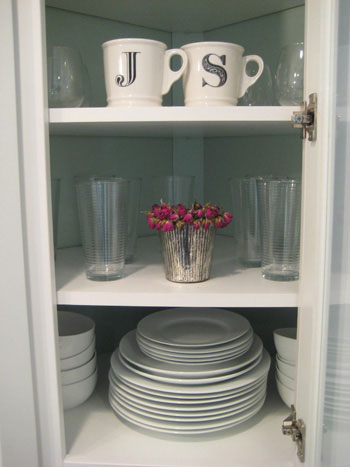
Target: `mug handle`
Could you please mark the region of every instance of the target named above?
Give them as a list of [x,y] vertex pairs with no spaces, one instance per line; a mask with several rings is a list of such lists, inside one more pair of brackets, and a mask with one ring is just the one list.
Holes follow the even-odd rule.
[[[173,83],[181,77],[184,72],[186,68],[188,63],[188,59],[186,54],[183,50],[179,49],[169,49],[165,51],[164,61],[163,80],[162,91],[162,95],[166,94],[170,89]],[[182,64],[179,70],[175,71],[171,70],[171,58],[175,55],[180,55],[182,59]]]
[[[255,83],[262,73],[264,68],[264,64],[263,60],[260,56],[254,55],[250,55],[248,56],[244,56],[242,65],[243,73],[240,90],[238,97],[243,97],[246,91],[251,85]],[[251,62],[249,61],[253,61],[257,63],[259,68],[258,69],[257,73],[253,76],[248,76],[246,72],[246,67],[248,62]]]

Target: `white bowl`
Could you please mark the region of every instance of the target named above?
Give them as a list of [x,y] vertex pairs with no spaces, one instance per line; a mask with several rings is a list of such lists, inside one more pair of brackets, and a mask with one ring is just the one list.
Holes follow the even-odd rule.
[[279,381],[277,377],[276,378],[276,383],[279,394],[284,403],[289,407],[296,404],[295,403],[295,392],[292,390],[288,388]]
[[96,352],[88,362],[83,365],[79,367],[61,371],[61,382],[63,385],[75,383],[85,379],[91,375],[96,369]]
[[86,401],[90,397],[94,390],[96,385],[97,379],[97,369],[94,373],[87,378],[81,381],[71,384],[66,385],[62,385],[62,390],[63,404],[64,410],[72,409],[72,408],[76,407]]
[[285,375],[279,370],[277,366],[276,367],[276,375],[280,382],[290,389],[294,391],[295,389],[295,380]]
[[295,364],[297,355],[297,349],[296,328],[280,328],[273,331],[274,338],[274,342],[278,353],[281,358],[285,361],[289,363]]
[[87,349],[80,353],[71,357],[63,359],[60,359],[60,366],[61,370],[68,370],[80,367],[90,361],[93,356],[95,352],[95,337]]
[[72,312],[58,311],[59,346],[60,358],[63,359],[71,357],[80,353],[86,349],[91,343],[94,337],[95,331],[95,324],[93,320],[81,314]]
[[296,376],[296,365],[294,364],[287,363],[281,360],[278,354],[276,356],[276,366],[280,371],[282,373],[288,377],[294,380],[295,380]]

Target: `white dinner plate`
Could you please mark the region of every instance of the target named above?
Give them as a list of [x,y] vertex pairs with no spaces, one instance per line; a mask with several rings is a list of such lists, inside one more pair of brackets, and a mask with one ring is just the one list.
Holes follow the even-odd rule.
[[249,321],[241,315],[230,311],[219,309],[177,308],[156,312],[149,315],[144,318],[138,323],[137,330],[139,334],[155,342],[176,346],[193,348],[194,347],[202,347],[223,344],[237,339],[246,333],[251,327]]
[[129,402],[124,398],[118,395],[111,393],[109,394],[109,398],[118,403],[125,408],[138,415],[147,417],[158,420],[162,420],[170,422],[181,422],[190,423],[216,421],[222,419],[226,419],[229,417],[235,416],[250,408],[260,402],[265,396],[265,391],[255,398],[249,401],[247,401],[239,407],[234,407],[221,413],[218,411],[215,413],[209,414],[203,413],[187,413],[186,416],[179,414],[181,413],[174,412],[171,414],[161,413],[161,411],[147,409]]
[[243,346],[252,344],[253,338],[253,329],[249,327],[248,331],[238,338],[232,341],[226,343],[208,347],[208,346],[201,347],[175,346],[164,344],[152,341],[151,340],[140,335],[136,329],[136,338],[139,344],[153,351],[159,351],[165,354],[173,355],[197,357],[208,356],[214,356],[224,354],[231,352],[242,347]]
[[120,342],[119,349],[120,354],[123,360],[137,369],[148,374],[171,378],[191,379],[204,378],[210,378],[221,375],[230,374],[232,378],[240,369],[247,368],[256,361],[262,355],[263,345],[259,337],[255,334],[253,343],[249,350],[242,356],[221,362],[215,362],[204,364],[189,364],[164,362],[148,356],[141,351],[137,343],[135,329],[123,336]]
[[172,434],[179,434],[193,435],[211,433],[227,429],[242,423],[251,418],[260,411],[264,404],[264,400],[263,400],[251,408],[235,416],[231,416],[229,420],[225,420],[213,422],[203,422],[192,424],[174,423],[153,420],[148,418],[139,416],[126,409],[121,406],[117,402],[111,401],[111,405],[113,409],[121,418],[130,423],[139,427],[158,432]]
[[119,386],[110,385],[110,391],[121,396],[126,398],[129,402],[151,410],[165,410],[169,412],[178,412],[182,413],[189,412],[196,412],[205,411],[209,412],[223,409],[237,405],[243,404],[256,396],[266,389],[266,380],[261,385],[243,394],[235,395],[231,395],[228,399],[221,401],[210,399],[200,401],[200,403],[192,404],[187,404],[175,403],[170,399],[167,401],[155,401],[144,398],[129,392],[129,391]]
[[167,393],[206,394],[213,394],[221,392],[235,390],[246,386],[256,381],[267,374],[269,370],[271,362],[270,356],[264,348],[262,359],[255,367],[244,373],[237,378],[232,378],[227,380],[215,381],[211,378],[204,380],[198,380],[198,384],[188,384],[189,380],[184,380],[186,384],[176,383],[173,378],[166,381],[161,381],[155,380],[145,377],[143,373],[133,371],[122,363],[118,356],[118,349],[112,354],[111,361],[111,366],[114,373],[123,381],[130,382],[139,387],[143,388],[147,388],[158,391]]
[[110,384],[114,387],[121,387],[131,394],[150,400],[161,402],[167,402],[171,401],[175,404],[192,404],[225,400],[229,399],[233,397],[238,397],[243,394],[252,390],[263,384],[266,384],[267,375],[264,375],[255,381],[247,385],[238,388],[209,394],[205,393],[190,394],[182,392],[181,393],[175,392],[163,392],[150,388],[138,386],[129,381],[123,381],[114,374],[112,368],[109,373],[109,378]]

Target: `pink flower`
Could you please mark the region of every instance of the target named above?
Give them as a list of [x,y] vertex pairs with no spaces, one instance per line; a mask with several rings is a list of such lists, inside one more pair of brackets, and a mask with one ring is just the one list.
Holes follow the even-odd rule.
[[228,212],[224,212],[223,217],[225,225],[225,226],[229,224],[232,220],[233,219],[233,215],[232,214]]
[[184,222],[188,224],[192,222],[193,218],[191,214],[189,213],[187,213],[184,217]]
[[155,225],[155,219],[150,217],[147,218],[148,226],[152,229],[154,229]]
[[204,230],[208,230],[210,226],[213,223],[209,220],[207,219],[203,221],[203,228]]
[[174,230],[174,226],[172,222],[168,221],[167,221],[163,224],[162,229],[165,232],[169,231],[173,231]]
[[162,226],[162,222],[160,220],[155,226],[156,230],[160,230]]
[[158,217],[163,220],[166,219],[170,216],[171,212],[171,208],[168,206],[164,204],[163,204],[160,209],[160,213]]
[[219,212],[216,208],[208,206],[207,208],[206,206],[205,214],[208,219],[214,218],[218,216]]
[[178,204],[177,207],[177,212],[180,217],[184,217],[186,215],[187,211],[186,207],[180,204]]
[[215,219],[215,226],[218,228],[223,228],[225,226],[223,218],[220,216]]
[[195,230],[199,230],[200,226],[200,220],[196,220],[193,222],[193,226]]
[[199,209],[196,214],[197,214],[198,219],[199,218],[203,218],[205,213],[204,214],[204,210],[203,209]]
[[179,215],[175,213],[174,213],[170,215],[169,220],[173,221],[177,221],[179,219]]

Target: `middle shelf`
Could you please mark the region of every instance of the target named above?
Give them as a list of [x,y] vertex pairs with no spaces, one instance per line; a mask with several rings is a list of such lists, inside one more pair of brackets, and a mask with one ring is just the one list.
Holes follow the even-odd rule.
[[138,253],[135,262],[125,265],[125,277],[116,281],[106,282],[97,282],[86,279],[84,268],[84,260],[82,248],[76,247],[57,250],[56,271],[57,303],[62,305],[123,306],[145,307],[150,306],[167,307],[178,306],[201,307],[297,307],[298,299],[298,281],[286,282],[271,281],[261,278],[261,268],[241,268],[235,258],[233,238],[219,234],[216,239],[212,269],[209,280],[201,283],[187,284],[174,283],[166,280],[163,268],[159,240],[156,236],[140,238],[138,244]]

